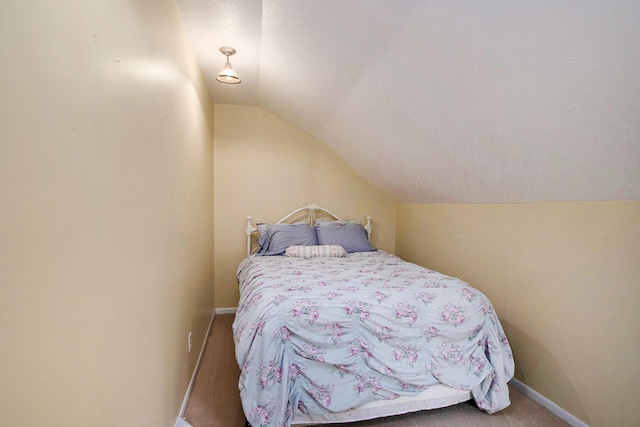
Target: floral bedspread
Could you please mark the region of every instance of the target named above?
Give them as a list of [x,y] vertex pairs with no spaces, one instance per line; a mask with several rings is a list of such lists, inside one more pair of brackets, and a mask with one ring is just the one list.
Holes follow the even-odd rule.
[[252,426],[289,426],[296,409],[307,413],[342,412],[374,400],[417,394],[432,384],[441,383],[457,389],[470,390],[478,406],[491,414],[510,405],[507,383],[513,376],[514,362],[509,344],[491,304],[483,294],[462,281],[404,261],[392,255],[378,251],[350,254],[344,258],[292,258],[280,256],[247,258],[239,265],[238,274],[241,290],[241,298],[233,327],[237,361],[241,369],[239,387],[245,414]]

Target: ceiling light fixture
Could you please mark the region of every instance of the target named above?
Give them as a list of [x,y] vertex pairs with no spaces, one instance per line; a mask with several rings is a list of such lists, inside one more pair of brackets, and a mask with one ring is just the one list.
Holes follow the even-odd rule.
[[233,69],[229,61],[229,56],[236,54],[236,50],[230,47],[224,46],[219,49],[226,57],[226,62],[223,69],[219,74],[216,79],[220,82],[228,84],[237,84],[241,83],[241,81],[237,74]]

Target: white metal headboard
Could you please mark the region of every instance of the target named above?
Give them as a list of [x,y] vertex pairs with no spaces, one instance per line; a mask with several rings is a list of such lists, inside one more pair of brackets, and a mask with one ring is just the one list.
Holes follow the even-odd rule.
[[[308,212],[308,216],[307,223],[310,225],[315,225],[316,217],[315,215],[316,211],[320,211],[329,215],[338,220],[342,221],[342,219],[332,212],[319,206],[314,203],[309,203],[305,206],[297,209],[291,212],[275,223],[278,224],[282,223],[300,212],[307,210]],[[251,216],[246,216],[247,223],[245,231],[247,238],[247,257],[251,256],[251,236],[258,231],[257,227],[253,225]],[[369,241],[372,233],[371,216],[366,216],[366,224],[364,227],[367,232]]]

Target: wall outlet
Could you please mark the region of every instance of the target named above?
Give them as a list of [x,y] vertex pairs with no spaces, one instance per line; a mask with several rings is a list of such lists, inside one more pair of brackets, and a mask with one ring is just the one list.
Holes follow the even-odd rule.
[[189,332],[188,337],[188,352],[190,353],[192,349],[192,332]]

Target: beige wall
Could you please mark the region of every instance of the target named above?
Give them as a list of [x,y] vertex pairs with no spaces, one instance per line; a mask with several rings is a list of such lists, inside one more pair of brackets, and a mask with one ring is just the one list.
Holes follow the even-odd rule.
[[502,321],[513,348],[516,360],[516,378],[592,426],[636,425],[640,419],[637,391],[640,379],[640,201],[626,202],[512,204],[502,205],[400,204],[397,209],[396,250],[403,258],[465,280],[485,293],[492,301]]
[[[313,138],[258,108],[219,105],[212,110],[173,1],[79,0],[25,2],[10,0],[0,7],[0,88],[0,340],[4,343],[0,367],[0,411],[7,426],[54,426],[172,425],[197,357],[213,307],[235,307],[238,297],[235,270],[245,253],[244,216],[271,222],[311,200],[347,218],[374,217],[374,245],[413,261],[466,280],[486,293],[493,300],[514,348],[519,379],[591,425],[633,425],[640,417],[634,393],[640,381],[640,316],[640,202],[572,203],[519,205],[397,205],[380,194]],[[186,336],[191,330],[196,346],[190,355],[186,350]]]
[[[0,7],[0,163],[0,402],[1,424],[15,426],[170,426],[175,422],[213,307],[213,107],[207,100],[175,3],[171,0],[87,0],[37,1],[7,0]],[[192,330],[196,350],[187,353],[187,333]]]
[[354,173],[348,166],[325,147],[305,133],[259,108],[215,104],[215,196],[216,292],[216,307],[236,307],[238,300],[237,281],[235,275],[237,266],[246,254],[245,216],[250,215],[260,222],[275,222],[291,211],[313,201],[346,219],[357,218],[363,220],[366,215],[372,216],[374,231],[372,242],[375,246],[390,252],[394,252],[394,203]]

